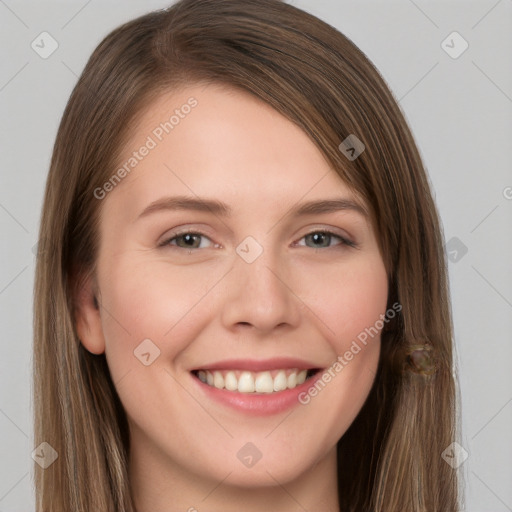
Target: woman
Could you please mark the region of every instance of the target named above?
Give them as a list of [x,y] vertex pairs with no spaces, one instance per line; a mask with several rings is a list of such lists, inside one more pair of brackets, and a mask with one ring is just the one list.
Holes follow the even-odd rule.
[[37,511],[146,511],[195,510],[450,511],[458,509],[457,475],[441,456],[456,434],[450,308],[440,225],[422,162],[405,120],[384,81],[363,53],[338,31],[305,12],[277,0],[182,0],[167,10],[151,13],[115,29],[95,50],[71,96],[59,128],[47,184],[40,234],[41,254],[36,270],[34,380],[36,445],[47,441],[59,456],[46,470],[36,465]]

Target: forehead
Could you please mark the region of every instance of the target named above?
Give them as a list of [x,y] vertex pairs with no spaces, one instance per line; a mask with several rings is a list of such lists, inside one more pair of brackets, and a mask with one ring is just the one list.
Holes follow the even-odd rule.
[[331,167],[321,152],[304,131],[261,100],[244,91],[217,84],[193,85],[161,95],[146,107],[133,125],[127,142],[123,147],[117,167],[126,171],[121,182],[110,194],[109,201],[125,203],[131,211],[140,210],[149,203],[166,194],[182,194],[206,197],[221,197],[227,202],[233,202],[239,206],[258,208],[262,205],[295,202],[302,198],[310,200],[342,195],[348,199],[357,197]]

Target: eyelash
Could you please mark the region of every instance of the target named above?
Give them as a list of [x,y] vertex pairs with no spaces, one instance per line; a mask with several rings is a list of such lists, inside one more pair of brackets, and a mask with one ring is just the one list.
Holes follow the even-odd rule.
[[[356,243],[346,238],[327,229],[317,229],[305,234],[300,240],[308,236],[318,233],[337,238],[342,242],[336,246],[320,247],[316,249],[322,250],[329,249],[333,249],[340,246],[344,246],[352,248],[357,248],[358,246]],[[195,231],[183,231],[172,234],[173,235],[159,244],[160,247],[172,247],[181,250],[192,251],[201,250],[198,248],[187,248],[179,247],[170,243],[174,240],[185,235],[201,236],[202,237],[209,238],[206,234]],[[310,248],[314,249],[316,248],[312,247]]]

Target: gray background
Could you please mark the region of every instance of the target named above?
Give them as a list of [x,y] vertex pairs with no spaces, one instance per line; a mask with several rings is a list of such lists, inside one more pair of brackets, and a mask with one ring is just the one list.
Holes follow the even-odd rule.
[[[510,369],[512,350],[512,272],[510,263],[512,251],[512,115],[512,0],[451,1],[437,2],[424,0],[378,1],[295,0],[291,3],[315,14],[341,30],[369,56],[389,84],[409,122],[429,172],[452,260],[449,267],[462,405],[462,445],[469,455],[459,469],[466,480],[466,510],[473,512],[512,512],[512,373]],[[29,510],[35,508],[32,493],[31,352],[34,255],[43,190],[58,123],[70,93],[90,53],[107,33],[123,22],[148,11],[169,5],[164,1],[32,1],[0,0],[0,23],[2,66],[0,70],[0,133],[2,153],[0,163],[0,308],[1,328],[0,387],[0,512]],[[44,30],[50,33],[60,46],[45,60],[30,47]],[[470,44],[458,58],[451,58],[441,44],[455,30]],[[446,42],[457,53],[461,47],[460,42]]]

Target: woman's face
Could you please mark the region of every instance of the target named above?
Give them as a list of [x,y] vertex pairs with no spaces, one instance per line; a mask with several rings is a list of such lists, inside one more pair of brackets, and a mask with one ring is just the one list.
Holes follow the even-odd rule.
[[334,468],[336,444],[360,411],[374,380],[380,352],[380,329],[388,295],[386,271],[372,227],[357,199],[302,130],[262,102],[243,92],[212,85],[205,87],[197,85],[161,97],[143,114],[123,152],[113,178],[92,200],[102,201],[99,251],[96,277],[100,304],[95,331],[93,313],[88,317],[88,334],[82,329],[82,342],[93,353],[106,353],[110,372],[130,423],[131,459],[147,475],[179,474],[220,482],[228,476],[233,485],[260,487],[295,480],[319,463]]

